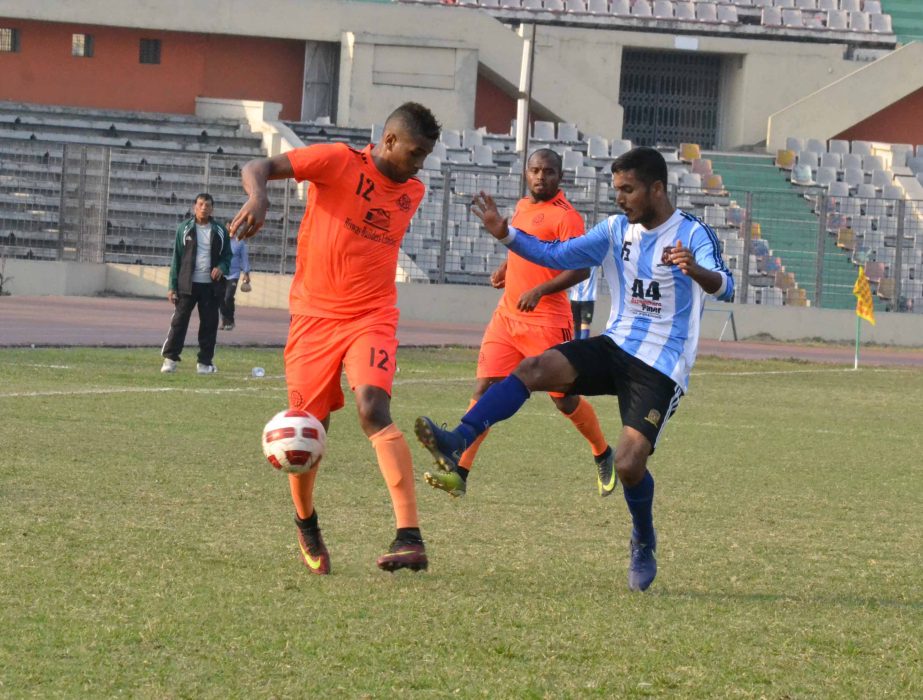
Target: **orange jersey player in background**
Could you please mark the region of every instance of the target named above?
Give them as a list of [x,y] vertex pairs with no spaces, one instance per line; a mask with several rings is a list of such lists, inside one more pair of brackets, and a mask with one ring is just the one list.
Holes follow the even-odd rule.
[[[524,358],[540,354],[548,348],[573,339],[573,318],[566,289],[588,277],[589,270],[556,271],[530,262],[512,252],[491,278],[494,287],[505,289],[482,340],[476,374],[477,380],[469,408],[495,383],[509,375]],[[584,223],[580,214],[573,208],[559,188],[562,171],[561,156],[549,149],[538,149],[527,161],[526,179],[529,195],[518,202],[512,220],[512,225],[527,230],[540,239],[551,242],[584,235]],[[610,496],[616,484],[612,452],[603,435],[595,412],[590,403],[578,395],[549,393],[557,408],[568,417],[589,443],[596,461],[598,490],[601,496]],[[457,497],[465,495],[468,476],[481,443],[486,436],[485,432],[460,456],[457,467],[448,471],[426,472],[423,477],[432,486]]]
[[[427,569],[428,561],[419,527],[410,449],[390,415],[390,399],[396,364],[398,311],[395,279],[401,240],[424,195],[425,186],[414,177],[439,138],[440,126],[427,107],[407,102],[387,117],[381,141],[358,152],[342,143],[313,145],[270,158],[251,161],[242,169],[242,181],[249,198],[229,226],[231,235],[241,239],[252,237],[264,223],[269,204],[266,189],[267,180],[289,178],[310,182],[306,211],[299,230],[295,273],[290,292],[291,323],[284,356],[290,408],[310,411],[329,428],[330,413],[345,406],[339,379],[344,368],[355,397],[361,427],[372,444],[393,503],[397,532],[389,550],[376,561],[382,570]],[[321,535],[313,499],[317,467],[304,474],[289,476],[302,560],[312,573],[329,574],[330,557]]]

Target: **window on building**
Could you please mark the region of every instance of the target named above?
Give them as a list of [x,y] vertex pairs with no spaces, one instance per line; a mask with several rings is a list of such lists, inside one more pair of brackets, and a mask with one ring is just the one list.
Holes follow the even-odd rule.
[[145,64],[160,64],[161,60],[161,41],[158,39],[140,39],[140,63]]
[[18,29],[10,28],[0,28],[0,52],[19,52],[19,33]]
[[77,57],[86,57],[88,58],[93,56],[93,39],[92,35],[84,34],[72,34],[72,56]]

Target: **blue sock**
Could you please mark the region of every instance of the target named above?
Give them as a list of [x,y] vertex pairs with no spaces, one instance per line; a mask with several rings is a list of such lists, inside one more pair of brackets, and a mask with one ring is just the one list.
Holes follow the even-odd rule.
[[462,437],[469,445],[482,433],[493,424],[506,419],[514,415],[530,396],[530,392],[518,377],[512,374],[503,380],[491,386],[470,410],[462,417],[461,424],[453,431]]
[[623,489],[624,496],[633,520],[633,531],[632,536],[637,540],[643,543],[652,543],[654,539],[654,533],[652,511],[652,507],[654,495],[654,480],[650,472],[646,471],[645,475],[639,484],[633,487],[627,487]]

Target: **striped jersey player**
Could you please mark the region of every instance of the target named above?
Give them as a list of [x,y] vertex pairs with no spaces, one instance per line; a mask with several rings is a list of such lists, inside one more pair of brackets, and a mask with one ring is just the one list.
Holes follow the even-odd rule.
[[588,268],[601,264],[612,291],[612,310],[604,335],[562,343],[537,356],[524,359],[510,376],[490,388],[451,431],[439,428],[431,419],[421,415],[415,425],[416,435],[443,468],[452,468],[459,453],[489,426],[514,414],[534,391],[555,391],[567,394],[617,395],[622,428],[615,452],[615,468],[632,519],[628,581],[630,590],[647,590],[657,574],[656,535],[653,524],[654,480],[646,465],[670,416],[674,413],[685,390],[696,355],[701,317],[708,294],[727,301],[733,297],[734,279],[721,258],[719,241],[710,229],[693,216],[675,208],[667,196],[667,166],[661,154],[653,148],[634,148],[614,161],[612,169],[616,201],[623,213],[608,218],[577,239],[547,243],[507,225],[489,195],[476,196],[473,210],[490,234],[528,261],[558,269]]

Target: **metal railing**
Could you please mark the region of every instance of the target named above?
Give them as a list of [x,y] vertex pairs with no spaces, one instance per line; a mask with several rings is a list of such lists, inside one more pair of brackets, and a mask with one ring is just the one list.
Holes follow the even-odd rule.
[[[215,198],[217,219],[230,219],[244,200],[239,173],[247,157],[86,146],[25,143],[0,147],[0,257],[169,265],[177,223],[190,216],[195,195],[207,191]],[[829,308],[852,308],[857,264],[865,264],[881,310],[923,312],[923,202],[874,198],[832,198],[820,191],[794,189],[727,193],[671,187],[673,202],[711,225],[723,243],[725,260],[737,277],[737,303],[808,305]],[[474,193],[483,190],[495,196],[501,208],[510,214],[520,196],[520,178],[505,168],[447,164],[439,171],[422,171],[428,190],[403,240],[400,264],[404,279],[427,283],[488,284],[490,272],[505,258],[506,250],[483,231],[468,207]],[[293,273],[298,228],[304,212],[306,186],[286,180],[270,182],[271,205],[265,227],[250,247],[251,265],[256,272]],[[561,187],[590,227],[616,210],[608,172],[578,178],[568,172]]]

